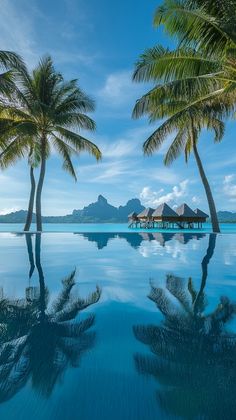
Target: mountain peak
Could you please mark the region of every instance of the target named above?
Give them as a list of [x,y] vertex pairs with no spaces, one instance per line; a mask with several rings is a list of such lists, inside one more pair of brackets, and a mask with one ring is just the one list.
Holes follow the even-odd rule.
[[103,202],[104,204],[107,203],[107,199],[101,195],[99,195],[97,201],[97,202],[102,204]]

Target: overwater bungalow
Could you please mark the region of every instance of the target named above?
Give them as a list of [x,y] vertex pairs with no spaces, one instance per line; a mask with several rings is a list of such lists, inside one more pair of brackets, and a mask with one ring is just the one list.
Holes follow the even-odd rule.
[[138,220],[137,215],[137,213],[136,212],[132,212],[132,213],[128,215],[128,219],[131,221],[137,221]]
[[208,216],[205,213],[198,209],[197,208],[198,212],[193,211],[186,203],[184,203],[176,209],[176,213],[177,213],[179,217],[178,221],[179,225],[179,227],[183,229],[188,228],[194,228],[195,224],[197,224],[197,227],[202,227],[202,223],[205,222]]
[[178,219],[178,215],[168,204],[164,203],[160,205],[159,205],[152,215],[154,224],[154,228],[157,224],[157,227],[167,228],[168,227],[174,227],[174,225]]
[[195,214],[196,213],[198,220],[197,218],[197,222],[201,224],[201,226],[203,222],[204,224],[209,217],[209,215],[208,215],[204,212],[201,210],[197,208],[197,209],[194,210]]
[[149,207],[147,208],[145,208],[142,212],[137,215],[137,221],[134,221],[136,222],[130,224],[130,227],[135,227],[152,228],[153,226],[153,220],[152,215],[154,211],[154,209]]
[[146,229],[155,228],[167,229],[168,228],[178,228],[183,229],[202,228],[202,226],[206,221],[209,216],[201,210],[197,208],[193,211],[185,202],[174,211],[168,204],[164,203],[160,205],[155,210],[149,207],[145,209],[137,215],[135,212],[131,213],[128,217],[130,223],[129,226],[130,228],[137,227]]

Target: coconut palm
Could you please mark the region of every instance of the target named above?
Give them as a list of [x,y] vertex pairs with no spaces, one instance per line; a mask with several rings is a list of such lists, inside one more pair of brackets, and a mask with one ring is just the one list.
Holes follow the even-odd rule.
[[136,66],[134,77],[136,81],[154,81],[159,83],[151,92],[158,100],[165,95],[166,99],[171,98],[177,101],[184,97],[188,103],[183,104],[184,109],[188,109],[197,104],[206,103],[215,107],[219,113],[226,115],[235,109],[236,90],[235,92],[236,72],[236,0],[215,1],[211,0],[164,0],[161,6],[157,8],[154,19],[154,25],[158,27],[163,24],[165,32],[174,37],[178,44],[176,50],[170,50],[161,46],[156,46],[145,51]]
[[[31,191],[29,209],[32,217],[32,203],[34,199],[35,184],[34,179],[34,167],[40,166],[39,178],[36,193],[36,214],[37,230],[42,232],[41,198],[46,169],[46,162],[52,148],[56,149],[63,161],[63,167],[76,181],[76,174],[72,161],[72,157],[86,151],[95,156],[97,160],[101,158],[101,152],[95,144],[80,135],[77,131],[82,129],[95,130],[95,123],[86,113],[94,110],[94,102],[78,87],[77,80],[66,82],[61,74],[55,71],[51,57],[44,57],[31,75],[28,71],[16,71],[17,85],[17,90],[13,98],[0,106],[0,131],[2,140],[5,145],[4,149],[0,156],[2,168],[27,155],[29,159],[31,175]],[[25,227],[29,228],[30,220]]]
[[165,317],[160,326],[134,326],[135,337],[150,347],[153,356],[136,355],[135,360],[138,371],[144,374],[150,374],[157,378],[161,386],[158,391],[158,400],[163,409],[182,418],[224,418],[232,418],[236,408],[233,396],[236,389],[236,366],[235,362],[236,350],[236,335],[224,329],[226,325],[236,314],[236,305],[226,297],[221,297],[218,305],[214,311],[206,313],[207,302],[204,288],[206,283],[208,264],[214,253],[216,236],[209,236],[209,244],[207,252],[202,262],[202,279],[199,292],[195,289],[191,278],[187,282],[173,275],[168,275],[166,281],[166,288],[151,286],[150,298]]
[[[159,45],[144,52],[137,63],[133,78],[138,82],[153,82],[155,87],[137,101],[134,111],[134,116],[138,117],[147,114],[152,122],[162,119],[166,120],[161,128],[150,137],[144,145],[144,152],[150,153],[159,148],[169,132],[176,132],[177,135],[165,164],[171,163],[176,156],[186,147],[186,129],[184,134],[180,129],[184,119],[188,121],[191,128],[191,118],[199,128],[208,127],[207,119],[211,121],[210,128],[212,128],[212,122],[227,117],[234,115],[236,103],[236,12],[236,0],[229,1],[195,0],[164,0],[155,13],[154,22],[155,27],[163,25],[166,32],[177,39],[178,44],[176,50],[170,50]],[[198,153],[193,147],[194,141],[192,145],[208,200],[214,231],[218,233],[219,227],[212,195]]]
[[[222,140],[224,133],[224,123],[218,118],[212,115],[201,107],[196,107],[194,108],[180,111],[175,115],[170,116],[164,123],[160,125],[148,139],[144,142],[143,149],[145,154],[150,155],[160,148],[165,140],[169,140],[169,136],[173,134],[174,138],[164,158],[164,164],[168,166],[183,152],[185,155],[186,162],[188,162],[189,154],[193,152],[204,188],[208,203],[211,217],[212,227],[214,232],[220,232],[216,209],[211,189],[198,150],[198,141],[202,130],[205,128],[209,130],[213,130],[215,134],[215,142],[218,142]],[[155,103],[152,103],[152,99],[148,99],[149,103],[149,114],[153,121],[156,117],[156,108]],[[179,103],[173,103],[169,101],[166,107],[168,112],[170,107],[172,113],[174,108],[179,109]],[[134,111],[134,116],[140,116],[140,103],[138,101]]]
[[56,300],[49,306],[49,293],[45,285],[44,276],[40,258],[41,235],[36,236],[35,261],[32,257],[32,236],[27,236],[27,248],[30,252],[29,257],[31,265],[31,276],[35,264],[38,270],[39,280],[38,294],[34,292],[32,297],[27,288],[26,299],[14,300],[3,298],[0,302],[0,327],[1,331],[0,340],[0,401],[6,401],[17,393],[31,377],[33,387],[43,396],[48,397],[56,384],[62,377],[68,366],[77,367],[83,353],[94,345],[95,333],[86,331],[94,324],[94,316],[91,315],[81,321],[75,319],[78,313],[99,300],[101,292],[99,288],[85,299],[78,297],[73,297],[72,292],[75,282],[75,270],[62,281],[62,289]]

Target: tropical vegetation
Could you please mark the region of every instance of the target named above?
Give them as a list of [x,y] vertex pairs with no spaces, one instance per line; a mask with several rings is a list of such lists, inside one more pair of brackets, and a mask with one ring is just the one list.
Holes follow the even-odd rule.
[[[31,225],[34,203],[36,201],[36,217],[37,231],[42,231],[41,197],[46,171],[46,163],[52,151],[58,152],[62,159],[64,169],[76,180],[76,172],[72,160],[73,156],[78,156],[82,151],[86,151],[93,155],[98,161],[101,157],[101,153],[97,146],[79,133],[80,129],[95,130],[95,122],[86,114],[94,110],[94,101],[79,88],[77,80],[65,81],[63,76],[55,70],[51,57],[47,56],[41,60],[36,68],[31,73],[23,66],[14,69],[14,91],[9,91],[7,96],[3,97],[0,103],[0,125],[1,143],[0,166],[5,168],[14,163],[20,158],[27,157],[30,168],[31,189],[25,230],[29,230]],[[39,177],[37,187],[33,170],[39,166]]]
[[13,52],[9,51],[0,51],[0,94],[3,95],[7,94],[14,89],[14,69],[18,69],[19,70],[24,68],[24,64],[20,56]]
[[165,32],[173,38],[176,48],[172,50],[161,45],[148,49],[141,55],[134,72],[133,79],[138,82],[151,82],[155,84],[151,90],[137,101],[133,114],[135,118],[148,114],[150,122],[163,121],[160,127],[148,138],[143,147],[144,153],[150,154],[159,149],[169,134],[174,134],[174,139],[164,160],[165,164],[170,164],[183,150],[187,160],[189,153],[193,150],[207,197],[214,232],[219,232],[219,226],[213,198],[210,188],[197,148],[197,142],[202,129],[212,129],[216,131],[215,141],[221,140],[224,132],[223,120],[234,115],[236,102],[236,13],[236,0],[227,1],[199,0],[164,0],[161,6],[157,8],[154,19],[154,24],[157,28],[163,24]]

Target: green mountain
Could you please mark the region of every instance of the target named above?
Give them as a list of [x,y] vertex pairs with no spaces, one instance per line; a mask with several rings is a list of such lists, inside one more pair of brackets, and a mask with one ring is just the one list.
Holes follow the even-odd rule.
[[[132,213],[133,211],[140,212],[144,209],[139,199],[131,199],[123,206],[116,207],[109,204],[106,198],[101,195],[99,195],[96,202],[92,203],[80,210],[75,210],[70,214],[63,216],[43,216],[43,222],[48,223],[100,223],[111,222],[116,223],[127,222],[128,214]],[[24,223],[26,219],[27,211],[21,210],[4,215],[0,215],[0,223]],[[33,216],[33,222],[35,222],[35,213]]]

